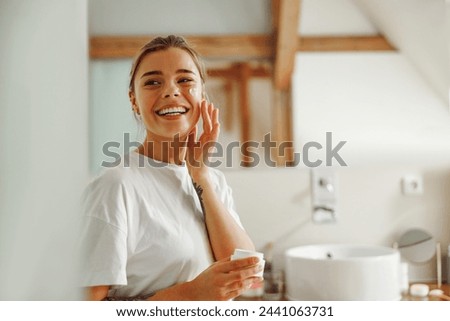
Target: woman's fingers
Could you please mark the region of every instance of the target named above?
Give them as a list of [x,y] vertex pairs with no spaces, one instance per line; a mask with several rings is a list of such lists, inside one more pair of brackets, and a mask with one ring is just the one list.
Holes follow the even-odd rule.
[[227,297],[232,298],[239,296],[243,292],[251,287],[252,284],[262,282],[263,278],[256,275],[261,272],[263,268],[259,263],[259,259],[255,257],[250,257],[236,260],[231,260],[227,259],[217,262],[217,271],[220,275],[218,279],[220,279]]
[[[189,159],[191,164],[198,164],[197,168],[204,168],[204,157],[206,152],[207,154],[217,141],[219,135],[220,129],[218,111],[213,104],[203,100],[200,104],[200,110],[203,126],[203,130],[199,137],[197,137],[198,130],[196,127],[188,134],[188,152],[186,155]],[[192,166],[191,169],[195,167],[196,166]]]
[[201,110],[203,126],[203,132],[206,133],[210,133],[212,129],[211,117],[210,108],[212,104],[208,103],[205,99],[201,104]]
[[230,260],[230,258],[223,259],[216,262],[192,281],[194,292],[192,293],[194,299],[209,300],[229,300],[239,295],[250,287],[254,283],[262,281],[262,278],[256,276],[257,273],[261,271],[262,267],[258,264],[259,260],[255,257],[236,260]]
[[227,288],[229,292],[240,292],[236,295],[239,295],[246,290],[250,288],[253,284],[257,283],[262,282],[263,279],[260,277],[251,277],[249,278],[243,279],[232,283],[228,285],[228,288]]
[[212,140],[216,141],[218,138],[220,130],[219,115],[219,110],[216,108],[215,108],[212,113],[212,130],[211,134],[212,136]]
[[222,272],[226,273],[229,272],[257,266],[260,260],[256,257],[248,257],[240,259],[234,260],[227,259],[216,262],[219,263],[217,267],[221,273]]
[[219,122],[219,112],[217,108],[215,108],[213,103],[209,103],[206,101],[202,101],[201,106],[201,111],[203,126],[203,132],[207,134],[213,133],[214,131],[218,132]]
[[255,275],[262,271],[263,268],[258,257],[248,257],[244,258],[235,260],[231,260],[228,258],[218,261],[214,264],[215,266],[216,272],[225,274],[229,277],[229,282],[234,282],[240,279],[244,279],[252,277],[255,277]]
[[191,131],[188,136],[188,145],[191,145],[195,143],[197,139],[197,126],[194,126],[194,127]]

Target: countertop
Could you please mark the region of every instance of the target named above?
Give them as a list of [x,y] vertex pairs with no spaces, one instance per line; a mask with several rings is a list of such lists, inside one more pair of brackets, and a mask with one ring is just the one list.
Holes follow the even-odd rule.
[[[402,301],[447,301],[444,299],[429,296],[424,298],[416,297],[414,297],[408,294],[404,295],[403,294]],[[235,299],[235,301],[265,301],[263,296],[259,296],[251,297],[245,296],[247,297],[240,296]],[[444,295],[445,295],[450,297],[450,284],[442,284],[440,288],[443,292],[444,290]],[[430,290],[437,289],[437,284],[433,283],[423,283],[421,284],[426,284],[429,286]],[[286,297],[283,295],[281,300],[279,301],[287,301]],[[410,285],[415,284],[414,282]]]
[[[405,301],[422,301],[426,300],[433,301],[448,301],[448,300],[430,296],[423,298],[418,297],[414,297],[408,294],[407,294],[403,296],[402,300]],[[444,293],[444,295],[450,297],[450,284],[442,284],[440,288]],[[429,287],[430,291],[434,289],[437,289],[438,287],[436,283],[421,283],[423,284],[427,284]],[[414,284],[416,283],[412,283],[410,285]]]

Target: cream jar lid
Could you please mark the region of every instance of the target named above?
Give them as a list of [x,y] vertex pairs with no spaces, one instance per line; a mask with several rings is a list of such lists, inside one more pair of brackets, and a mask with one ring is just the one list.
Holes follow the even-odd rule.
[[429,286],[425,284],[412,284],[410,288],[410,293],[412,296],[421,297],[425,297],[428,295],[429,291]]

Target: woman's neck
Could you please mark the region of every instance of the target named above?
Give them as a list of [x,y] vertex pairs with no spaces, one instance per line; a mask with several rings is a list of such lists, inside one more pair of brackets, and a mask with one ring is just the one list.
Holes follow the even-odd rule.
[[138,147],[137,151],[141,154],[151,158],[155,160],[167,163],[173,164],[180,165],[184,162],[186,153],[186,146],[187,138],[181,138],[177,135],[172,139],[149,136],[148,134],[143,144]]

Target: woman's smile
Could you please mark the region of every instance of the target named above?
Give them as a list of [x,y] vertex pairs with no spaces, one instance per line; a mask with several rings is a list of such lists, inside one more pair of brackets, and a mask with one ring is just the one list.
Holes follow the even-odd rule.
[[166,117],[170,117],[182,115],[188,112],[188,109],[184,107],[167,107],[157,111],[157,114],[160,116]]

